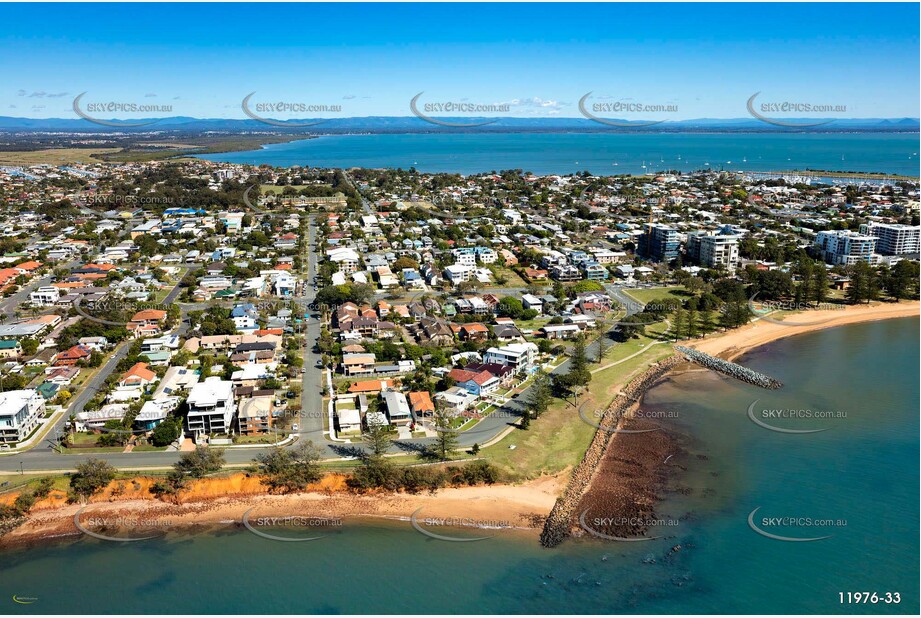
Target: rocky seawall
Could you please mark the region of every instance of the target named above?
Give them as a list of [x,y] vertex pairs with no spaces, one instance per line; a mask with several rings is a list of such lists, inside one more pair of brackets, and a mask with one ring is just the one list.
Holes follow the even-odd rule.
[[575,470],[564,492],[557,500],[545,523],[540,538],[541,544],[545,547],[556,547],[571,533],[573,523],[577,517],[577,510],[590,483],[603,458],[612,438],[617,434],[602,428],[609,427],[617,427],[623,420],[624,415],[645,392],[669,371],[684,360],[680,355],[673,355],[662,360],[648,369],[628,384],[597,421],[599,426],[582,460]]
[[674,349],[691,361],[704,367],[753,385],[772,390],[781,388],[784,384],[773,378],[742,366],[704,353],[691,348],[675,345]]

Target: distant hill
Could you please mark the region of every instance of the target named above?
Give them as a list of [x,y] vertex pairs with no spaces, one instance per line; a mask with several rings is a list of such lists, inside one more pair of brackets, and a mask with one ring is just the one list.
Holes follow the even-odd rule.
[[[784,127],[772,125],[753,118],[716,119],[706,118],[664,122],[650,126],[630,126],[630,121],[620,120],[627,127],[614,127],[583,118],[439,117],[437,120],[461,124],[490,123],[485,125],[448,127],[430,123],[414,116],[396,117],[380,116],[316,119],[307,118],[287,121],[291,123],[320,123],[307,127],[269,125],[252,119],[228,119],[198,118],[178,116],[159,119],[106,120],[120,126],[102,126],[80,118],[58,118],[36,119],[0,116],[0,131],[11,132],[149,133],[163,131],[194,132],[246,132],[314,134],[356,132],[387,133],[451,132],[552,132],[567,131],[590,132],[748,132],[789,132],[888,131],[892,132],[919,131],[921,124],[917,118],[866,118],[834,119],[830,123],[816,127]],[[808,124],[818,122],[815,118],[784,118],[784,122]],[[131,126],[142,122],[152,122],[143,126]]]

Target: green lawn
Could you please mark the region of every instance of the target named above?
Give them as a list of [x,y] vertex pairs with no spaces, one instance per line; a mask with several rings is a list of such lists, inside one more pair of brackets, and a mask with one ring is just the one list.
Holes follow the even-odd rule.
[[546,325],[552,318],[545,316],[539,316],[531,320],[515,320],[515,324],[521,331],[532,330],[536,331],[536,330]]
[[85,448],[61,448],[62,453],[70,455],[77,454],[103,454],[122,453],[126,447],[120,446],[115,447],[107,447]]
[[69,434],[68,439],[68,444],[78,446],[95,445],[100,435],[84,432],[76,432],[78,433]]
[[502,470],[504,474],[512,480],[527,480],[546,474],[554,474],[578,464],[593,436],[595,429],[580,420],[576,408],[561,400],[555,400],[550,409],[538,419],[532,421],[529,430],[514,430],[504,439],[498,443],[482,449],[480,454]]
[[655,299],[672,296],[683,301],[687,299],[690,294],[683,286],[669,286],[667,287],[651,288],[629,289],[623,290],[625,294],[644,304],[646,304]]
[[519,275],[507,267],[495,264],[487,266],[494,273],[494,279],[497,277],[505,277],[505,282],[500,284],[499,282],[495,281],[485,288],[494,287],[511,288],[520,287],[522,288],[528,285]]
[[[260,444],[271,445],[276,442],[276,438],[274,434],[269,435],[258,435],[244,436],[238,435],[233,438],[233,444]],[[279,435],[277,439],[280,441],[282,440],[287,436]]]
[[[570,401],[556,399],[547,413],[532,421],[529,430],[515,430],[500,442],[482,450],[481,454],[501,469],[511,480],[523,480],[535,478],[544,474],[555,474],[579,464],[595,432],[595,428],[581,420],[578,413],[578,407]],[[602,364],[590,363],[590,371],[636,354],[634,358],[594,373],[587,393],[580,396],[579,405],[585,403],[593,409],[608,405],[627,382],[654,362],[673,353],[671,345],[664,343],[655,344],[656,338],[646,336],[613,345],[606,353]],[[665,330],[665,322],[660,322],[648,327],[648,332],[654,335]]]
[[[270,193],[280,194],[287,188],[291,188],[298,191],[306,187],[300,186],[288,185],[284,186],[272,185],[260,184],[260,192],[262,195],[266,195]],[[331,185],[311,185],[316,186],[331,187]]]

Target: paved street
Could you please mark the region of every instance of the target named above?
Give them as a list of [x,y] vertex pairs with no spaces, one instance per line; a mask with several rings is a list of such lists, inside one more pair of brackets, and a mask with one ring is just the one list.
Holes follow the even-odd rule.
[[[314,312],[305,324],[304,371],[302,375],[302,413],[297,419],[298,426],[297,441],[309,440],[322,448],[325,458],[335,458],[350,455],[349,451],[357,447],[329,441],[323,429],[326,412],[323,405],[323,391],[325,387],[324,370],[316,366],[321,356],[313,351],[320,334],[321,325]],[[55,433],[62,431],[66,418],[61,417],[55,424],[55,429],[37,446],[25,453],[0,456],[0,471],[12,472],[20,470],[20,462],[25,471],[73,469],[78,462],[93,457],[103,457],[115,466],[125,469],[171,466],[180,456],[174,452],[139,452],[98,455],[62,455],[53,450]],[[488,416],[470,430],[459,433],[459,444],[463,447],[486,443],[516,422],[530,396],[533,387],[529,386],[516,397]],[[119,347],[78,396],[73,411],[80,411],[126,354],[130,341]],[[315,294],[312,290],[312,279],[317,273],[316,220],[311,215],[308,228],[305,292],[297,299],[307,305],[314,301]],[[225,458],[229,464],[246,464],[266,448],[231,448],[226,450]],[[639,308],[634,300],[626,296],[620,288],[609,283],[606,287],[609,294],[626,308],[628,315],[637,313]],[[416,451],[434,443],[433,438],[398,441],[391,450],[395,453]],[[183,319],[177,332],[182,335],[189,327],[184,318],[187,311],[199,305],[183,304]],[[174,303],[180,291],[178,284],[166,297],[164,304]],[[568,359],[552,370],[553,374],[564,374],[570,369]],[[597,352],[597,340],[587,346],[587,356],[592,359]],[[497,291],[513,294],[521,292],[514,288],[503,288]],[[370,211],[370,203],[365,208]]]

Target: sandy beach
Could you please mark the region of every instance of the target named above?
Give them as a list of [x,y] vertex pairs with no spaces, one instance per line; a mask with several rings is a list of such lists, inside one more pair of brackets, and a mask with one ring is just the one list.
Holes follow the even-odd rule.
[[[86,505],[68,504],[62,492],[56,491],[35,505],[26,522],[0,539],[0,548],[81,534],[73,522],[74,515],[85,506],[84,516],[119,518],[148,521],[169,519],[171,527],[193,529],[200,527],[241,525],[243,513],[251,509],[260,516],[280,516],[407,519],[421,507],[420,517],[467,518],[474,521],[499,522],[537,534],[569,480],[571,469],[522,484],[448,488],[432,493],[411,494],[382,492],[359,495],[348,491],[342,474],[330,474],[303,494],[269,495],[256,477],[244,473],[193,482],[178,504],[157,500],[148,492],[153,479],[141,476],[133,480],[114,482]],[[886,319],[919,316],[920,303],[903,301],[800,313],[786,318],[791,325],[758,320],[742,328],[685,344],[711,354],[730,360],[753,348],[784,338],[831,327]],[[650,472],[613,478],[627,468],[635,468],[646,453],[659,462],[669,443],[650,439],[629,453],[612,454],[598,472],[585,500],[585,506],[610,502],[642,504],[644,513],[652,512],[655,489],[638,482],[640,476],[658,484],[663,481]],[[0,497],[0,503],[12,503],[15,493]]]
[[147,490],[153,479],[139,476],[137,486],[130,485],[112,497],[116,482],[86,504],[67,504],[62,492],[56,491],[35,506],[24,524],[0,539],[0,547],[11,547],[49,539],[75,537],[82,534],[73,521],[76,514],[84,524],[102,520],[115,523],[111,528],[87,526],[95,531],[114,536],[139,534],[163,528],[174,531],[242,526],[243,514],[251,510],[249,517],[302,517],[353,520],[376,518],[408,520],[418,510],[418,518],[465,518],[470,526],[488,526],[501,521],[501,526],[537,533],[566,480],[562,475],[542,478],[516,486],[498,485],[440,489],[436,494],[424,493],[415,494],[380,492],[358,495],[345,489],[343,475],[331,474],[304,493],[284,495],[267,494],[257,478],[240,473],[224,478],[195,481],[178,504],[153,499]]
[[903,301],[898,303],[876,303],[868,305],[846,306],[842,308],[805,311],[783,317],[791,324],[785,324],[758,319],[743,327],[709,338],[683,343],[703,352],[729,360],[736,358],[745,352],[759,346],[784,338],[824,329],[853,324],[888,319],[921,316],[921,304],[917,301]]

